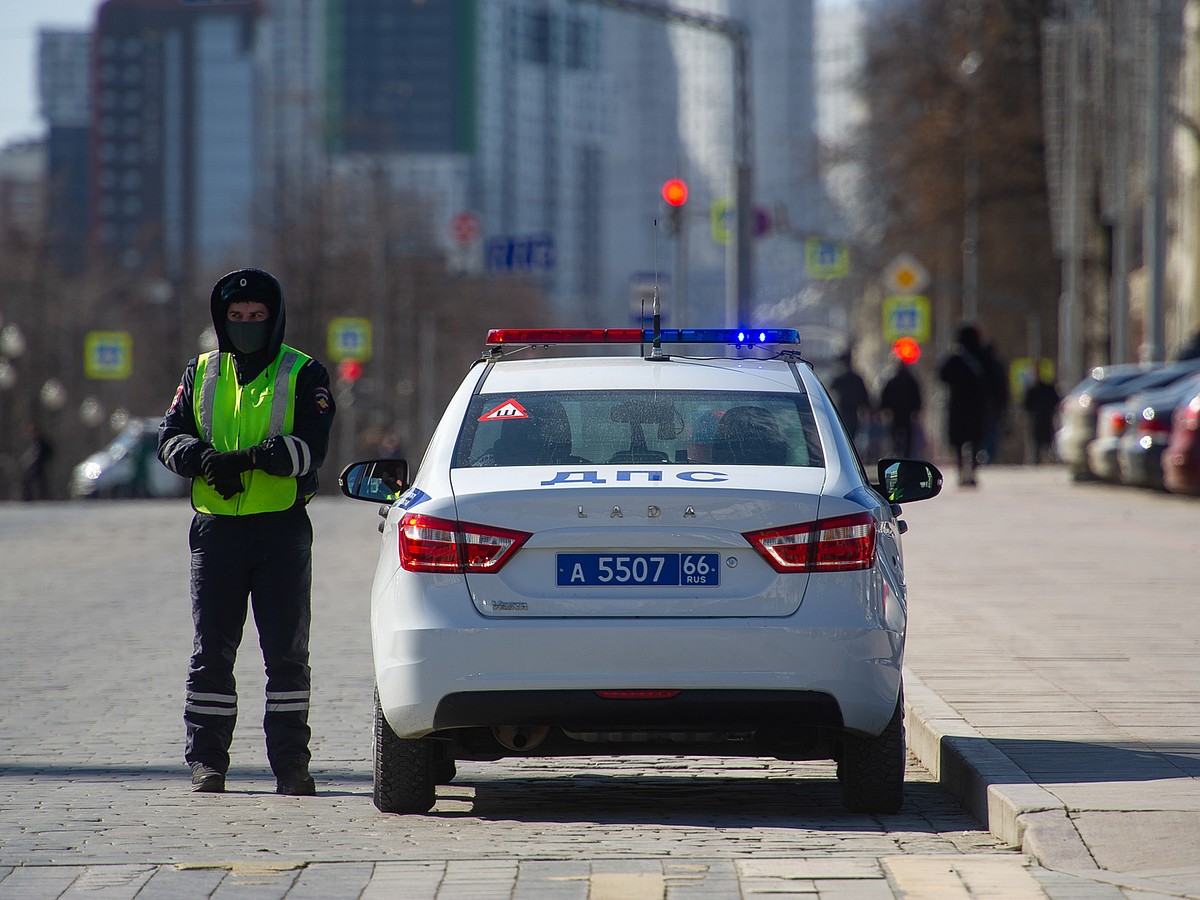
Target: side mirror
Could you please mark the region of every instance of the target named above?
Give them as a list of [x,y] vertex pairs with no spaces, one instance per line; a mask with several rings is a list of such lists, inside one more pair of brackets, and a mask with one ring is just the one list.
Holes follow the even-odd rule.
[[940,471],[932,464],[923,460],[886,458],[878,460],[878,489],[891,503],[912,502],[929,499],[940,493],[943,479]]
[[351,463],[340,473],[338,481],[341,492],[349,498],[377,503],[393,503],[408,486],[409,477],[407,460],[401,459],[377,459]]

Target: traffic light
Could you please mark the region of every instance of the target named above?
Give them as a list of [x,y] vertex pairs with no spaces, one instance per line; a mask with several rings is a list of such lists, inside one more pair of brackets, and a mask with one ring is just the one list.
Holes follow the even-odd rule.
[[668,204],[667,232],[673,234],[678,234],[681,229],[683,208],[687,201],[688,189],[685,181],[678,178],[667,179],[662,186],[661,193],[664,200]]
[[338,371],[339,379],[342,383],[353,385],[359,380],[363,373],[363,366],[357,359],[347,359],[338,364]]
[[921,352],[920,347],[917,341],[911,337],[906,336],[898,339],[893,343],[892,348],[893,354],[902,362],[907,365],[915,364],[919,360]]

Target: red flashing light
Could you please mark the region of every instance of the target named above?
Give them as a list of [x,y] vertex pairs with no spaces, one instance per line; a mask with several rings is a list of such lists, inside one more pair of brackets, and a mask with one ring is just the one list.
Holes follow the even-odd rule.
[[352,359],[348,359],[341,362],[338,367],[338,374],[340,379],[345,382],[352,384],[358,381],[362,375],[363,371],[363,366],[358,360]]
[[666,180],[662,187],[662,195],[667,204],[673,207],[681,207],[686,203],[688,194],[688,188],[685,181],[677,178]]
[[920,358],[921,353],[919,343],[911,337],[901,337],[892,344],[892,353],[900,360],[907,365],[915,364]]
[[489,329],[486,344],[562,344],[585,343],[640,343],[643,339],[643,330],[639,328],[552,329],[533,329]]

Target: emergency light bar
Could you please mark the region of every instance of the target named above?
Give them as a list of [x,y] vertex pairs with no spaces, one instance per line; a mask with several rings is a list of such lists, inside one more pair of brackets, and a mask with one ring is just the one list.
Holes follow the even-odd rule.
[[654,329],[628,328],[577,329],[490,329],[487,336],[486,345],[515,344],[636,344],[657,342],[664,343],[698,343],[744,345],[779,344],[800,344],[799,332],[795,329],[662,329],[656,337]]

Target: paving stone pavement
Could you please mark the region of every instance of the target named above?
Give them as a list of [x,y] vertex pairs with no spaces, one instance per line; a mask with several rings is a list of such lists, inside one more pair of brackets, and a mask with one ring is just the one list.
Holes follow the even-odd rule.
[[[150,898],[570,898],[616,900],[805,896],[816,898],[955,897],[1120,897],[1134,894],[1086,876],[1038,866],[1009,839],[983,830],[915,756],[910,759],[908,800],[898,817],[853,816],[841,810],[831,764],[752,759],[604,758],[464,764],[429,817],[382,816],[370,804],[371,663],[366,625],[369,585],[378,546],[373,507],[321,496],[312,508],[317,539],[314,590],[314,767],[318,798],[275,796],[255,710],[264,680],[250,623],[237,666],[243,712],[235,740],[227,795],[189,794],[181,755],[181,696],[191,636],[186,594],[186,505],[165,501],[0,506],[0,617],[7,646],[0,667],[0,899],[53,897]],[[914,692],[932,706],[939,700],[913,672]]]
[[950,479],[941,498],[907,507],[906,563],[913,595],[906,660],[913,675],[905,685],[910,747],[996,836],[1023,849],[1042,866],[1119,888],[1127,896],[1200,896],[1200,618],[1196,614],[1196,563],[1200,556],[1200,499],[1105,484],[1073,484],[1059,467],[983,469],[978,489],[958,489]]

